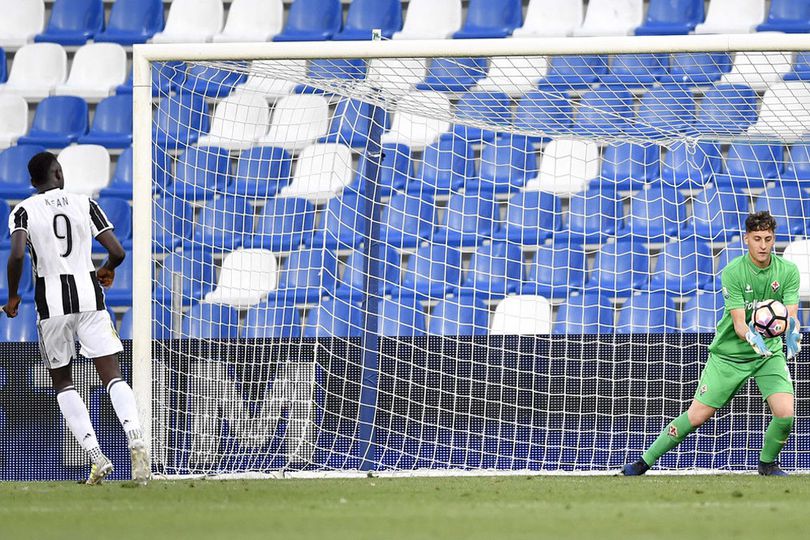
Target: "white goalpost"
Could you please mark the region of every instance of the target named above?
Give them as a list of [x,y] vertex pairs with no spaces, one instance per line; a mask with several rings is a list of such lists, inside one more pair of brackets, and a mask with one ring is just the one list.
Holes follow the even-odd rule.
[[[133,387],[157,475],[221,477],[398,474],[604,473],[638,458],[669,420],[688,407],[723,307],[718,271],[741,252],[745,215],[766,208],[777,218],[777,253],[799,264],[802,275],[800,316],[810,295],[810,76],[794,65],[796,54],[810,49],[807,35],[763,34],[743,35],[300,43],[135,45],[134,49]],[[713,419],[658,463],[659,470],[743,471],[755,468],[768,414],[752,381]],[[810,468],[810,375],[803,355],[789,362],[796,389],[796,427],[780,459],[787,470]]]

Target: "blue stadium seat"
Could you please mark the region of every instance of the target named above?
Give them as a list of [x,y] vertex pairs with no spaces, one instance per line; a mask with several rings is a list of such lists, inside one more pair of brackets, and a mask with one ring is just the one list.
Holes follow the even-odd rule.
[[[374,295],[374,291],[368,290],[366,264],[367,258],[362,250],[357,250],[352,253],[347,260],[338,286],[334,293],[335,297],[360,303],[366,294]],[[381,260],[376,262],[382,268],[380,272],[380,295],[389,294],[399,282],[400,262],[400,254],[390,246],[381,245]]]
[[565,243],[572,241],[579,243],[603,243],[608,237],[622,233],[622,202],[615,192],[609,189],[600,189],[596,188],[573,194],[570,200],[566,223],[560,232],[555,237],[556,242]]
[[[133,217],[132,208],[127,200],[119,198],[99,198],[97,202],[114,227],[115,234],[124,248],[129,251],[132,246],[133,222]],[[97,242],[93,242],[93,252],[106,253],[106,250]]]
[[19,307],[18,313],[16,317],[12,319],[5,316],[0,317],[0,342],[8,342],[12,343],[27,342],[34,342],[38,341],[37,323],[37,313],[34,304],[26,303],[22,303]]
[[372,40],[372,30],[379,29],[384,38],[390,39],[394,33],[402,29],[402,8],[400,0],[354,0],[350,5],[343,30],[333,36],[332,40]]
[[810,200],[798,184],[785,182],[777,184],[767,189],[758,195],[755,202],[755,211],[769,210],[777,222],[776,235],[776,241],[789,241],[798,235],[806,235],[807,231],[805,223],[809,215],[808,204]]
[[301,323],[299,311],[294,305],[282,304],[275,304],[271,302],[264,302],[249,309],[244,327],[241,332],[243,338],[296,338],[301,336]]
[[224,196],[206,202],[194,226],[191,241],[185,244],[192,245],[204,245],[210,249],[217,250],[231,251],[241,245],[246,235],[250,235],[252,231],[254,218],[253,209],[249,207],[245,199],[240,197]]
[[313,232],[316,212],[314,205],[305,199],[297,198],[276,197],[267,201],[259,216],[253,236],[245,240],[245,245],[254,248],[261,248],[276,252],[283,252],[295,250],[308,240]]
[[614,309],[607,296],[592,292],[582,294],[570,295],[566,301],[560,304],[553,330],[553,334],[587,334],[612,333],[614,326]]
[[230,156],[227,150],[216,147],[189,147],[178,157],[175,169],[175,174],[171,182],[166,188],[166,192],[182,199],[191,201],[211,199],[218,194],[225,192],[230,178]]
[[784,80],[789,81],[810,81],[810,52],[797,52],[793,64],[791,71],[784,75]]
[[304,338],[322,338],[335,337],[342,338],[363,336],[364,327],[364,314],[361,308],[352,303],[340,298],[323,298],[317,307],[308,310],[303,334]]
[[408,257],[406,265],[401,274],[401,285],[391,292],[394,296],[407,297],[413,296],[422,300],[432,298],[441,298],[453,291],[461,284],[461,276],[462,264],[460,252],[455,248],[439,244],[430,244],[422,247]]
[[[511,105],[509,96],[501,92],[474,91],[463,94],[456,105],[456,116],[461,120],[473,123],[497,124],[505,127],[509,124],[511,117]],[[483,141],[493,141],[498,133],[491,130],[464,124],[454,124],[452,132],[456,135],[467,140],[476,142]]]
[[207,293],[214,289],[216,282],[216,270],[211,253],[204,249],[198,249],[171,253],[163,260],[159,269],[155,273],[155,286],[153,294],[156,302],[168,306],[172,306],[172,290],[177,286],[181,295],[180,303],[184,306],[188,306],[203,298]]
[[502,227],[495,232],[494,237],[519,244],[532,246],[542,244],[560,228],[562,211],[560,199],[551,193],[536,191],[518,192],[508,200],[506,217]]
[[129,147],[132,143],[132,97],[127,95],[116,95],[104,99],[96,106],[92,126],[87,134],[79,137],[78,142],[82,144],[96,144],[111,148],[121,149]]
[[[167,306],[153,301],[152,308],[152,338],[159,340],[172,339],[174,330],[173,319],[171,309]],[[132,317],[132,310],[130,309],[125,315],[125,317],[129,314],[130,322]],[[122,332],[125,327],[125,318],[122,322]]]
[[680,142],[674,144],[669,147],[662,160],[661,179],[665,184],[683,189],[687,188],[700,189],[713,180],[714,175],[722,171],[722,155],[720,145],[715,142],[703,140],[695,144]]
[[0,151],[0,198],[23,199],[33,193],[33,189],[31,185],[27,165],[31,158],[38,153],[45,151],[46,147],[35,145],[17,145]]
[[[23,270],[18,287],[18,292],[24,300],[33,299],[32,282],[31,262],[28,254],[26,254],[23,266]],[[7,264],[0,264],[0,298],[7,299],[8,297]],[[10,254],[10,249],[0,249],[0,260],[7,262]]]
[[703,0],[650,0],[644,24],[635,30],[635,35],[678,35],[689,34],[698,24],[703,22],[705,17]]
[[0,223],[5,224],[0,230],[0,248],[5,249],[10,248],[10,231],[8,226],[10,213],[11,213],[11,207],[7,200],[0,199]]
[[721,272],[732,260],[740,256],[747,254],[747,250],[739,243],[732,243],[730,242],[723,248],[717,256],[714,266],[714,280],[708,283],[705,288],[708,290],[712,290],[719,291],[721,288]]
[[486,58],[434,58],[428,62],[427,74],[424,81],[416,84],[416,88],[420,90],[430,90],[442,92],[463,92],[467,91],[487,75],[488,66]]
[[[785,160],[785,168],[784,173],[777,175],[784,181],[795,181],[804,186],[810,182],[810,144],[797,143],[790,147],[788,156]],[[782,146],[778,146],[776,151],[779,156],[778,163],[772,164],[777,166],[781,165],[781,156]],[[766,161],[765,165],[771,165],[771,163]]]
[[600,77],[608,73],[608,55],[581,55],[579,56],[555,56],[551,58],[547,75],[539,81],[539,90],[559,90],[559,91],[585,88],[599,81]]
[[501,38],[511,35],[514,30],[522,25],[522,0],[470,0],[465,21],[461,29],[452,36],[456,39]]
[[474,176],[475,169],[474,150],[472,145],[466,139],[453,135],[443,137],[426,147],[423,154],[423,160],[418,177],[407,184],[406,189],[409,193],[417,194],[421,193],[434,195],[445,194],[456,191],[465,185],[466,181]]
[[646,54],[624,54],[614,55],[611,60],[609,72],[601,77],[601,84],[622,86],[630,88],[649,87],[656,83],[659,77],[667,72],[669,60],[669,55],[663,54]]
[[237,337],[237,331],[239,323],[239,315],[237,310],[227,305],[201,303],[195,305],[183,316],[182,331],[184,337],[200,339],[225,339]]
[[433,235],[433,241],[439,243],[445,243],[451,246],[462,247],[479,245],[492,238],[497,229],[498,209],[491,193],[466,191],[451,195],[443,220]]
[[585,92],[582,97],[578,108],[573,128],[573,132],[578,135],[591,136],[613,136],[623,134],[627,132],[633,112],[633,95],[627,90],[604,86],[600,86],[599,88]]
[[443,336],[460,336],[487,335],[489,326],[489,312],[485,305],[474,296],[464,295],[440,300],[431,312],[430,320],[427,334]]
[[[526,130],[533,130],[555,134],[568,134],[573,124],[573,107],[570,101],[564,94],[547,91],[533,91],[524,95],[517,104],[514,117],[514,124],[517,129]],[[533,142],[538,142],[540,138],[533,138]]]
[[790,33],[806,33],[810,32],[810,4],[805,0],[771,0],[769,13],[766,21],[757,27],[758,32],[772,31]]
[[325,247],[329,249],[344,249],[355,248],[364,240],[364,236],[370,229],[370,224],[367,207],[372,205],[368,197],[352,190],[346,189],[341,196],[330,199],[321,215],[320,226],[306,243],[313,247]]
[[[714,181],[718,186],[745,188],[763,188],[768,180],[779,177],[782,171],[784,155],[784,146],[765,143],[755,143],[740,141],[732,142],[727,153],[725,162],[726,174],[715,170]],[[788,169],[792,160],[788,158]]]
[[731,56],[727,53],[676,53],[671,56],[669,72],[660,78],[661,83],[678,83],[692,85],[707,85],[720,79],[722,75],[730,70],[732,66]]
[[688,226],[690,230],[700,238],[711,241],[727,241],[744,231],[744,220],[748,213],[748,200],[742,193],[720,188],[716,186],[712,186],[698,193],[692,201],[692,216]]
[[585,274],[587,266],[585,252],[581,245],[572,244],[564,246],[545,245],[539,246],[529,267],[526,280],[520,288],[520,293],[524,295],[538,295],[551,299],[565,298],[572,290],[582,290],[585,284]]
[[685,205],[683,196],[673,187],[664,185],[659,182],[639,192],[631,199],[630,210],[626,220],[625,231],[639,239],[648,242],[663,242],[667,238],[676,237],[685,221]]
[[527,180],[536,176],[537,172],[537,160],[532,142],[528,137],[520,135],[500,135],[493,141],[486,142],[482,145],[478,177],[466,182],[464,187],[468,190],[501,193],[507,193],[516,191],[525,184]]
[[268,294],[268,302],[292,304],[305,304],[318,302],[320,298],[334,291],[337,285],[338,271],[338,260],[333,252],[319,248],[304,248],[290,253],[284,262],[280,274],[278,288]]
[[282,32],[274,37],[274,41],[319,41],[331,39],[333,35],[340,31],[342,24],[342,8],[340,0],[294,0],[287,13],[287,20]]
[[715,134],[722,136],[737,135],[742,133],[755,123],[757,118],[757,94],[750,86],[739,84],[723,84],[710,89],[705,95],[701,103],[701,107],[694,128],[700,135]]
[[169,197],[157,199],[153,205],[153,250],[159,253],[162,252],[173,251],[185,241],[189,241],[193,228],[193,221],[194,210],[190,203],[177,198]]
[[381,241],[401,249],[416,247],[423,240],[429,238],[432,234],[436,220],[436,207],[433,199],[430,195],[404,194],[399,193],[392,196],[387,207],[383,209],[380,229]]
[[17,144],[27,144],[40,145],[49,148],[63,148],[77,141],[79,137],[87,133],[88,123],[88,105],[82,98],[71,96],[50,96],[41,101],[36,109],[32,125],[28,134],[18,139]]
[[[344,99],[337,104],[329,128],[328,134],[320,139],[319,142],[340,143],[360,150],[366,147],[372,126],[372,104],[358,99]],[[389,117],[386,113],[382,129],[388,129]]]
[[275,196],[281,188],[288,184],[292,176],[292,157],[284,148],[274,147],[255,147],[240,151],[236,165],[236,169],[229,191],[234,194],[251,198],[264,199]]
[[104,27],[104,9],[102,0],[56,0],[52,6],[50,18],[44,32],[35,36],[35,42],[53,42],[68,46],[74,46],[83,45],[96,34],[101,32]]
[[590,182],[590,188],[605,188],[615,190],[635,190],[660,177],[660,149],[659,145],[625,142],[606,144],[602,150],[602,157],[600,177]]
[[651,89],[645,93],[641,100],[631,133],[648,138],[665,138],[672,137],[673,132],[686,132],[694,121],[695,109],[695,101],[691,92],[684,86],[669,84]]
[[680,331],[677,327],[677,315],[674,300],[664,293],[644,293],[631,296],[619,310],[618,321],[616,327],[616,332],[621,334],[634,333],[671,333]]
[[482,299],[498,299],[516,291],[522,281],[522,253],[518,245],[510,242],[496,241],[479,247],[473,255],[458,294],[463,295],[472,295]]
[[[156,62],[152,64],[152,93],[153,97],[162,96],[166,96],[173,92],[177,92],[181,83],[185,80],[186,66],[183,62],[177,61],[170,61],[168,62]],[[116,88],[116,94],[121,95],[132,94],[133,90],[133,74],[131,70],[128,78],[124,83]]]
[[153,123],[153,143],[168,150],[192,144],[197,141],[201,133],[209,132],[210,126],[210,119],[208,107],[204,96],[197,94],[184,93],[161,98],[156,111]]
[[219,98],[227,96],[233,90],[235,86],[245,82],[247,78],[247,69],[239,70],[234,68],[226,69],[203,64],[193,64],[187,69],[185,78],[180,85],[180,93],[191,93],[211,98]]
[[115,271],[115,277],[112,286],[104,291],[106,305],[114,307],[121,306],[132,306],[133,282],[133,266],[132,255],[130,251],[124,261]]
[[658,257],[650,280],[649,291],[654,292],[669,292],[679,296],[693,295],[699,288],[704,288],[709,281],[713,280],[713,265],[712,252],[709,244],[693,236],[688,238],[667,243]]
[[633,289],[640,290],[646,288],[649,266],[648,252],[641,242],[621,240],[603,245],[597,254],[588,280],[586,284],[586,290],[598,290],[611,296],[629,296]]
[[7,72],[7,64],[6,53],[4,48],[0,47],[0,83],[6,82],[8,73]]
[[[387,143],[382,145],[382,155],[379,163],[377,177],[378,188],[382,196],[390,196],[393,192],[404,188],[409,180],[415,177],[414,162],[411,158],[410,148],[406,145],[395,143]],[[356,183],[361,184],[370,181],[363,176],[367,173],[368,155],[364,152],[360,157],[357,168],[358,173]]]
[[[365,79],[367,72],[367,62],[363,59],[313,59],[308,62],[306,73],[307,78],[313,80],[320,80],[338,82],[342,80],[348,81]],[[294,93],[317,94],[324,94],[325,90],[306,84],[300,84],[294,88]]]
[[425,315],[415,298],[384,298],[378,304],[378,326],[380,335],[386,337],[415,337],[425,335],[426,329]]
[[156,33],[163,30],[164,22],[164,4],[162,0],[116,0],[112,7],[106,29],[94,36],[94,42],[113,42],[126,46],[130,46],[139,43],[144,43]]
[[690,298],[683,307],[682,319],[680,329],[685,332],[697,332],[714,333],[717,328],[717,324],[723,316],[724,310],[724,301],[721,291],[712,293],[708,293],[699,294]]

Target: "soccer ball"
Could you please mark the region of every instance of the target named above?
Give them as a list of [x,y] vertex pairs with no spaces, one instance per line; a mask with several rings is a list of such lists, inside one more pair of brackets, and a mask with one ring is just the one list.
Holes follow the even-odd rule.
[[781,302],[771,299],[757,304],[755,308],[753,316],[754,326],[757,331],[764,336],[770,338],[777,337],[784,333],[787,328],[788,322],[788,313],[786,308]]

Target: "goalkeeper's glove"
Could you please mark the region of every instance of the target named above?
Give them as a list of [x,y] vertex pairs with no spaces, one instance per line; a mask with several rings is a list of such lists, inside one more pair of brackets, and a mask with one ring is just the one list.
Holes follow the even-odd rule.
[[787,358],[790,359],[794,358],[801,351],[801,342],[802,336],[801,336],[799,323],[796,317],[790,317],[788,327],[786,338],[787,352]]
[[773,353],[768,349],[761,334],[755,330],[753,320],[749,325],[749,330],[746,334],[746,340],[758,355],[768,357],[772,356]]

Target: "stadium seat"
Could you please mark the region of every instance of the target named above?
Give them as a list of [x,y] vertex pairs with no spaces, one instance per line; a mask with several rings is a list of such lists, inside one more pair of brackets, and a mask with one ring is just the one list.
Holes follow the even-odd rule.
[[69,192],[92,196],[98,193],[109,185],[110,177],[110,157],[108,152],[104,147],[97,145],[72,145],[60,151],[58,155],[58,160],[62,168],[64,180],[64,189]]
[[596,137],[616,136],[625,134],[628,130],[633,114],[634,99],[632,94],[627,90],[606,86],[601,86],[597,89],[588,91],[583,94],[580,101],[572,130],[574,134],[583,136]]
[[296,249],[309,239],[313,232],[315,217],[315,208],[306,199],[294,198],[274,198],[269,200],[260,213],[254,233],[250,239],[246,239],[245,244],[255,248],[263,248],[277,253],[290,251]]
[[548,61],[545,56],[501,57],[491,57],[487,76],[479,81],[473,89],[480,92],[504,93],[513,98],[519,97],[535,88],[540,80],[548,74]]
[[800,280],[799,287],[799,295],[801,299],[806,299],[810,298],[810,240],[804,239],[793,241],[786,246],[783,255],[784,259],[795,264],[798,268]]
[[222,196],[206,202],[194,226],[191,241],[185,244],[192,246],[203,246],[208,249],[229,252],[240,246],[244,240],[245,236],[252,234],[254,216],[253,211],[248,205],[244,197]]
[[776,138],[782,140],[801,140],[810,129],[810,83],[795,81],[772,84],[764,95],[756,123],[748,129],[747,133],[752,136]]
[[523,26],[515,29],[512,35],[515,38],[546,37],[559,37],[570,36],[576,28],[580,27],[583,21],[584,11],[582,0],[576,0],[565,2],[558,2],[554,0],[530,0]]
[[683,86],[672,84],[668,84],[648,90],[642,98],[632,128],[628,132],[644,138],[669,138],[673,136],[673,132],[678,133],[687,132],[695,120],[695,100],[691,92]]
[[646,184],[660,177],[660,146],[646,143],[618,142],[605,145],[602,150],[601,172],[599,177],[590,183],[591,188],[606,188],[614,190],[632,190],[641,189]]
[[585,284],[587,266],[585,252],[581,245],[572,244],[563,246],[545,245],[539,246],[528,268],[527,278],[520,288],[520,293],[524,295],[538,295],[551,299],[558,299],[565,298],[572,290],[582,290]]
[[561,91],[585,89],[599,81],[600,77],[608,72],[608,55],[572,55],[570,56],[554,56],[550,58],[548,71],[545,77],[539,80],[538,86],[541,91]]
[[333,35],[340,31],[342,24],[342,8],[340,0],[294,0],[287,14],[287,20],[282,32],[274,37],[274,41],[319,41],[331,39]]
[[465,21],[461,29],[452,36],[456,39],[502,38],[511,35],[514,30],[522,25],[522,0],[470,0]]
[[491,193],[468,191],[451,195],[442,221],[433,234],[433,241],[456,247],[478,246],[492,238],[498,227],[499,215],[498,208]]
[[507,206],[505,219],[502,225],[494,234],[495,238],[527,246],[541,245],[559,229],[562,215],[560,199],[552,194],[540,191],[523,191],[516,194],[509,199]]
[[597,188],[573,194],[570,199],[567,215],[567,222],[559,233],[555,235],[555,241],[565,243],[572,241],[577,243],[598,244],[604,242],[610,237],[622,232],[622,201],[613,190],[607,188],[603,189]]
[[487,76],[488,67],[487,58],[434,58],[428,60],[427,71],[424,81],[416,84],[416,89],[425,91],[446,92],[454,92],[458,93],[468,91]]
[[464,295],[440,300],[432,310],[430,316],[428,330],[428,335],[449,336],[461,336],[486,335],[489,327],[489,313],[487,308],[480,300],[473,296]]
[[590,180],[598,176],[600,163],[598,146],[595,141],[590,141],[558,138],[554,140],[547,145],[540,161],[538,176],[528,181],[525,190],[533,190],[546,191],[557,194],[574,193],[584,190]]
[[516,291],[521,284],[522,276],[522,253],[520,247],[515,243],[499,241],[494,242],[480,246],[473,255],[468,268],[464,275],[464,279],[459,290],[458,295],[474,296],[483,300],[498,299]]
[[[121,265],[116,268],[115,273],[115,278],[111,287],[104,290],[105,304],[110,307],[132,306],[133,286],[133,263],[131,254],[130,252]],[[98,242],[94,242],[94,246],[99,245]],[[115,201],[119,203],[125,201]]]
[[766,21],[755,29],[759,32],[772,31],[790,33],[806,33],[810,32],[810,4],[804,0],[771,0],[770,7]]
[[95,35],[104,29],[104,8],[102,0],[55,0],[52,6],[49,20],[44,32],[35,36],[35,42],[52,42],[67,46],[74,46],[83,45]]
[[318,302],[322,296],[330,294],[336,289],[338,274],[338,260],[333,252],[319,248],[306,248],[291,252],[283,262],[277,288],[268,295],[268,302],[292,304],[309,304]]
[[272,197],[284,186],[288,183],[291,177],[292,158],[288,152],[283,149],[274,147],[254,147],[240,151],[236,164],[236,169],[229,189],[231,193],[251,198],[264,199]]
[[463,94],[456,104],[456,116],[460,122],[454,125],[452,132],[456,135],[474,143],[494,140],[497,133],[493,130],[477,127],[473,124],[483,124],[495,126],[502,126],[505,131],[512,117],[510,99],[507,94],[499,92],[473,91]]
[[204,302],[228,305],[239,308],[246,308],[257,304],[263,300],[267,294],[276,289],[278,277],[276,258],[272,252],[264,249],[239,249],[226,255],[223,261],[216,287],[204,296]]
[[193,228],[193,220],[194,210],[190,203],[177,198],[166,197],[155,200],[152,213],[153,223],[153,251],[159,253],[173,251],[183,243],[190,239]]
[[747,254],[747,248],[744,249],[740,242],[729,242],[720,252],[716,258],[714,266],[714,279],[708,282],[705,289],[717,291],[721,290],[721,272],[731,261],[740,256]]
[[125,149],[118,157],[113,175],[108,186],[101,191],[100,196],[102,197],[121,198],[129,200],[132,198],[133,190],[133,165],[132,146]]
[[18,144],[33,144],[40,145],[50,148],[63,148],[77,141],[79,137],[85,134],[88,128],[88,105],[82,98],[71,96],[51,96],[41,101],[36,109],[31,128],[27,134],[18,139]]
[[694,235],[688,238],[667,243],[656,260],[650,281],[649,288],[650,292],[666,292],[681,296],[693,295],[699,289],[703,288],[714,278],[712,252],[708,244]]
[[20,47],[32,42],[35,36],[44,30],[45,16],[45,2],[41,0],[31,0],[23,2],[19,0],[0,0],[0,12],[3,16],[0,20],[0,47],[11,48]]
[[720,145],[715,142],[703,140],[695,144],[680,142],[670,145],[662,160],[661,175],[662,181],[666,184],[684,189],[688,188],[701,189],[709,182],[713,181],[714,175],[722,172],[722,157]]
[[296,93],[330,95],[329,87],[336,85],[343,85],[351,81],[363,81],[367,73],[367,63],[365,59],[312,59],[308,61],[306,76],[310,83],[297,85],[292,92]]
[[216,270],[211,252],[205,249],[200,249],[170,253],[163,261],[155,273],[155,286],[153,294],[155,304],[172,305],[173,291],[179,293],[178,304],[185,307],[191,305],[201,299],[214,288],[216,281]]
[[354,174],[352,164],[351,149],[346,146],[335,143],[316,143],[304,149],[298,157],[293,178],[290,184],[282,188],[278,195],[282,197],[300,197],[305,198],[315,203],[323,203],[336,196],[354,180]]
[[573,35],[578,36],[617,36],[630,35],[636,28],[642,24],[644,15],[644,0],[590,0],[588,6],[582,26],[574,30]]
[[65,49],[60,45],[53,43],[35,43],[23,46],[16,52],[5,84],[0,85],[0,93],[13,93],[21,95],[29,100],[42,99],[50,95],[55,88],[64,83],[67,75],[67,57]]
[[91,127],[87,134],[80,136],[77,142],[81,144],[97,144],[107,148],[122,149],[129,147],[132,143],[132,132],[133,112],[132,97],[127,95],[110,96],[99,103],[96,107]]
[[37,323],[38,319],[36,309],[34,303],[24,303],[19,306],[18,315],[14,318],[5,317],[0,318],[0,342],[12,343],[35,342],[39,340],[38,336]]
[[[382,145],[382,154],[379,162],[376,182],[381,195],[385,197],[389,196],[395,191],[403,189],[408,181],[415,177],[414,161],[411,157],[410,149],[406,145],[389,143]],[[356,183],[372,181],[364,175],[368,174],[367,165],[369,158],[367,153],[362,153],[357,168],[358,173]]]
[[[24,301],[33,299],[32,286],[32,272],[28,271],[23,271],[18,286],[18,292]],[[8,292],[7,265],[0,263],[0,298],[8,299]],[[10,249],[0,249],[0,260],[8,261],[10,254]],[[30,256],[26,253],[22,269],[31,268]]]
[[636,35],[681,35],[690,33],[698,24],[703,22],[705,18],[703,0],[649,0],[645,22],[634,31]]
[[[790,181],[797,182],[805,187],[810,181],[810,144],[798,143],[790,146],[788,155],[785,160],[785,171],[777,176],[783,181]],[[781,151],[783,147],[779,146],[777,150]],[[781,165],[781,158],[778,164]]]
[[284,11],[283,0],[233,0],[228,11],[228,16],[223,30],[212,37],[212,42],[262,42],[270,40],[282,30]]
[[195,147],[187,148],[177,159],[174,175],[171,182],[166,188],[167,193],[182,199],[191,201],[208,200],[226,191],[230,176],[230,165],[229,152],[225,149],[214,147]]
[[260,145],[269,146],[275,146],[294,151],[301,150],[327,134],[329,123],[328,103],[325,97],[317,95],[293,95],[282,98],[278,101],[275,108],[266,134],[260,137],[258,141]]
[[553,328],[553,334],[587,334],[612,333],[614,326],[614,309],[607,296],[596,293],[572,294],[567,300],[560,305]]
[[329,249],[345,249],[354,248],[364,241],[364,236],[370,229],[370,223],[367,213],[366,205],[371,203],[366,196],[353,190],[345,190],[341,196],[329,200],[321,216],[319,227],[311,237],[307,239],[307,245],[315,247],[325,247]]
[[810,53],[804,52],[797,52],[795,55],[795,59],[791,64],[789,72],[784,75],[784,80],[789,81],[810,81]]
[[5,83],[8,75],[7,70],[7,62],[6,53],[4,49],[0,46],[0,83]]
[[[0,219],[0,223],[6,223],[8,226],[9,220],[9,216],[11,212],[11,207],[8,201],[0,198]],[[0,248],[5,249],[10,248],[10,234],[9,227],[5,226],[0,232]]]
[[708,85],[718,80],[727,72],[731,70],[732,64],[731,56],[727,53],[676,53],[671,56],[669,72],[659,78],[660,82],[665,84]]
[[202,303],[193,306],[183,315],[182,330],[183,337],[201,339],[227,339],[236,337],[239,324],[239,312],[230,306],[206,303]]
[[208,132],[210,128],[210,119],[205,97],[200,95],[186,93],[163,97],[158,104],[153,123],[153,143],[160,147],[168,149],[181,148],[186,145],[194,144],[202,133]]
[[222,99],[215,107],[210,131],[199,138],[197,144],[201,146],[215,146],[228,150],[245,150],[253,146],[254,142],[265,134],[269,125],[270,111],[264,96],[248,93],[236,93]]
[[364,314],[361,308],[352,303],[340,298],[323,298],[317,307],[308,310],[303,334],[304,338],[329,338],[333,337],[340,338],[359,337],[363,335],[364,329]]
[[394,33],[402,29],[402,6],[400,0],[354,0],[350,5],[343,29],[332,37],[333,40],[343,41],[348,40],[372,40],[372,30],[379,29],[383,38],[390,39]]
[[641,242],[623,239],[603,245],[597,254],[590,274],[585,286],[585,290],[597,290],[610,296],[623,297],[630,295],[634,289],[639,290],[646,289],[649,272],[649,259],[647,250]]
[[127,46],[146,42],[156,33],[162,30],[164,25],[163,0],[116,0],[112,6],[106,29],[94,36],[94,42],[109,42]]
[[471,143],[458,136],[441,137],[438,141],[431,144],[424,150],[422,163],[417,178],[407,184],[407,192],[412,193],[438,194],[445,195],[455,191],[464,186],[465,182],[474,175],[474,150]]
[[415,194],[399,193],[392,196],[388,204],[383,210],[381,218],[380,240],[385,243],[401,249],[413,248],[419,245],[422,240],[429,238],[432,234],[436,218],[436,208],[432,196]]
[[[327,135],[319,139],[319,142],[338,143],[358,149],[363,149],[368,145],[370,132],[373,126],[372,111],[373,107],[371,103],[357,99],[345,99],[338,102],[331,120]],[[382,128],[386,129],[388,117],[385,113]]]
[[392,290],[392,296],[406,297],[413,296],[421,300],[442,298],[447,294],[452,292],[461,284],[462,270],[461,254],[456,248],[439,244],[428,244],[419,248],[406,259],[401,272],[401,285]]
[[807,233],[806,222],[810,214],[808,210],[808,199],[806,194],[797,183],[784,182],[767,189],[758,195],[755,201],[754,212],[768,210],[776,220],[777,224],[775,237],[777,242],[790,241],[796,236],[802,236]]
[[627,217],[625,231],[639,240],[653,243],[662,242],[666,239],[678,236],[686,218],[684,198],[674,187],[657,182],[636,194],[631,200],[629,213]]
[[31,185],[27,165],[31,158],[38,153],[45,151],[44,147],[33,145],[16,145],[0,152],[0,198],[13,199],[23,199],[33,193],[33,189]]
[[791,80],[792,53],[776,52],[735,52],[734,59],[731,71],[722,75],[721,83],[737,85],[741,84],[749,86],[758,92],[764,92],[772,84],[779,82],[784,78]]
[[[180,83],[182,83],[185,77],[186,69],[185,63],[176,61],[168,62],[156,62],[152,64],[152,97],[165,96],[177,91]],[[124,94],[131,95],[133,92],[133,72],[130,70],[127,80],[116,88],[116,94],[120,95]]]
[[714,135],[720,137],[724,137],[741,134],[757,120],[757,93],[748,85],[717,85],[704,95],[694,128],[701,135]]
[[58,95],[74,95],[90,100],[100,100],[114,93],[117,87],[125,82],[127,75],[127,53],[121,45],[114,43],[92,43],[80,47],[74,57],[69,75],[66,82],[56,87],[54,93]]
[[663,293],[643,293],[631,296],[619,310],[615,331],[620,334],[635,333],[671,333],[680,331],[677,325],[677,312],[672,298]]
[[274,102],[283,97],[290,95],[298,84],[295,80],[303,78],[306,74],[307,67],[306,60],[279,59],[275,60],[258,60],[251,62],[247,77],[242,85],[237,86],[235,90],[247,93],[253,93],[264,96],[269,101]]
[[377,322],[380,335],[384,337],[413,337],[424,336],[426,331],[425,315],[415,298],[384,298],[378,303]]
[[462,0],[409,0],[408,6],[402,30],[393,34],[393,39],[446,39],[460,29],[462,22]]
[[391,129],[382,135],[381,143],[395,143],[407,145],[412,151],[420,151],[438,138],[440,134],[449,130],[450,124],[445,118],[450,117],[451,113],[450,99],[444,94],[437,92],[413,92],[401,98],[391,120]]
[[249,309],[247,315],[245,323],[241,331],[241,336],[246,338],[261,339],[284,338],[298,338],[301,334],[301,325],[300,314],[294,305],[277,304],[269,302],[260,304]]
[[[768,180],[779,177],[782,172],[784,153],[784,147],[780,145],[773,145],[765,143],[755,143],[738,141],[731,144],[727,153],[725,163],[726,173],[714,172],[714,182],[719,186],[723,186],[727,189],[732,186],[742,189],[754,189],[763,188]],[[788,157],[788,168],[792,160]]]
[[705,240],[718,242],[729,241],[733,236],[740,235],[744,230],[744,220],[748,212],[748,200],[741,193],[713,186],[698,193],[692,200],[692,216],[689,223],[690,229],[700,238]]
[[[401,263],[401,258],[397,250],[387,245],[380,245],[380,258],[374,262],[381,268],[377,273],[366,271],[367,257],[362,250],[353,251],[346,262],[344,270],[338,285],[334,293],[335,297],[355,302],[361,301],[367,294],[371,296],[380,296],[389,294],[399,282],[399,275]],[[370,290],[370,279],[371,275],[377,275],[379,279],[379,291]]]
[[198,64],[188,66],[185,71],[185,78],[180,84],[179,92],[198,94],[211,98],[221,98],[230,94],[236,86],[247,80],[247,74],[239,68],[247,67],[247,64],[239,63],[230,69]]
[[170,5],[165,27],[162,31],[153,35],[150,42],[157,43],[201,43],[211,41],[214,35],[222,31],[224,20],[224,8],[222,0],[173,0]]
[[[516,128],[525,131],[535,131],[551,134],[564,134],[569,133],[573,122],[573,106],[567,97],[561,93],[542,91],[534,91],[524,95],[517,104],[514,117],[514,124]],[[530,139],[539,143],[540,137],[534,137]]]
[[21,96],[10,94],[0,94],[0,149],[9,147],[15,144],[18,138],[24,135],[28,129],[28,105],[25,99]]
[[552,315],[552,307],[548,300],[542,296],[521,295],[507,297],[498,304],[492,317],[489,335],[542,335],[551,333]]
[[753,32],[757,26],[763,22],[765,15],[765,0],[713,0],[709,4],[705,22],[698,24],[694,30],[694,34],[736,34]]
[[373,90],[378,89],[393,95],[404,95],[409,93],[414,85],[423,80],[426,75],[426,59],[422,58],[376,58],[369,61],[366,78],[364,82],[367,87]]
[[724,301],[721,291],[712,293],[709,292],[693,296],[684,304],[681,323],[680,327],[683,332],[708,333],[715,333],[717,326],[724,313]]
[[600,77],[601,83],[605,85],[616,85],[630,88],[649,87],[656,83],[659,78],[667,72],[669,60],[669,55],[644,53],[642,54],[617,54],[612,57],[608,73]]
[[[125,250],[129,251],[132,249],[133,227],[133,210],[128,201],[118,198],[106,198],[100,197],[96,200],[99,206],[113,226],[117,237]],[[106,253],[106,249],[96,241],[93,245],[93,252]]]
[[501,135],[494,140],[483,144],[481,151],[479,173],[477,177],[467,181],[465,185],[465,189],[498,193],[507,193],[515,191],[524,185],[528,179],[536,176],[537,172],[536,154],[529,138],[521,135]]

